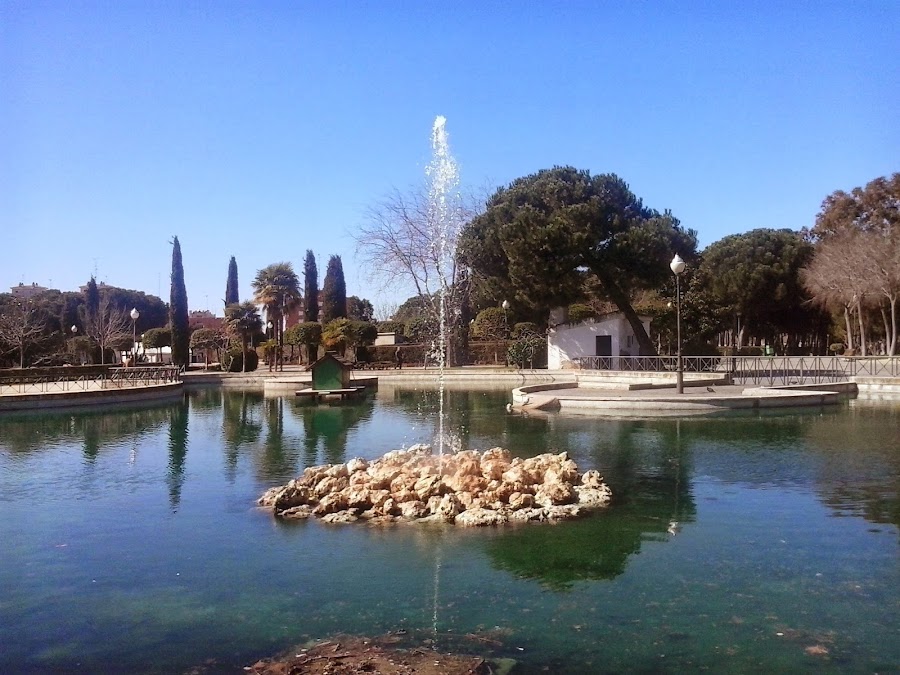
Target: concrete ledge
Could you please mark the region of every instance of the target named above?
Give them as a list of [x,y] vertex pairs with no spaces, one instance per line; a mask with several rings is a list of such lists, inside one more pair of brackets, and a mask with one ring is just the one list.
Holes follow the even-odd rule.
[[862,376],[856,376],[854,379],[860,393],[880,393],[900,395],[900,377],[884,377]]
[[834,390],[826,390],[823,386],[815,389],[797,385],[790,388],[751,388],[729,387],[730,392],[718,393],[709,386],[710,392],[677,394],[672,391],[666,392],[622,389],[619,395],[604,393],[593,387],[584,387],[579,381],[555,384],[526,385],[512,390],[513,405],[524,411],[545,411],[556,410],[585,413],[601,416],[707,414],[731,410],[744,410],[829,405],[838,403],[843,397],[856,390],[852,382],[827,385]]
[[137,387],[96,389],[80,391],[50,392],[31,394],[20,394],[0,397],[0,412],[9,411],[38,410],[53,408],[63,408],[106,405],[175,398],[183,396],[183,382],[176,382]]

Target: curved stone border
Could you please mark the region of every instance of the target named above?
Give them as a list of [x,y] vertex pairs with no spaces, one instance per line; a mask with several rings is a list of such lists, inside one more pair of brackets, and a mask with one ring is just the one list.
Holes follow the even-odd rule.
[[814,406],[821,406],[839,403],[842,396],[856,393],[855,383],[844,383],[746,388],[736,395],[704,394],[679,395],[672,392],[635,395],[615,395],[605,391],[594,394],[581,393],[572,396],[572,390],[584,391],[598,388],[591,386],[584,386],[580,381],[570,383],[527,385],[512,390],[513,406],[522,410],[588,412],[598,415],[622,416],[627,414],[652,415],[706,414],[730,410]]
[[47,392],[32,394],[17,394],[0,396],[0,412],[36,410],[105,405],[158,400],[183,396],[183,382],[175,382],[135,387],[113,387],[90,389],[81,391]]

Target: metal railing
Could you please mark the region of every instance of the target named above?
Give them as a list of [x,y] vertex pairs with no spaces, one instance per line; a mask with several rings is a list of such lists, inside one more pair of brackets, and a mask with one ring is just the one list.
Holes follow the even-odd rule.
[[[710,373],[729,374],[735,384],[769,385],[814,384],[846,381],[855,376],[900,377],[900,357],[849,357],[831,356],[827,357],[771,356],[767,357],[731,356],[686,356],[682,358],[683,373]],[[641,372],[674,373],[677,367],[677,357],[671,356],[635,357],[629,356],[588,356],[575,359],[582,369],[625,372]]]
[[174,366],[146,367],[131,367],[127,368],[106,366],[89,368],[67,367],[36,369],[17,369],[13,371],[0,371],[0,395],[7,394],[50,393],[113,389],[133,388],[172,383],[181,381],[181,369]]

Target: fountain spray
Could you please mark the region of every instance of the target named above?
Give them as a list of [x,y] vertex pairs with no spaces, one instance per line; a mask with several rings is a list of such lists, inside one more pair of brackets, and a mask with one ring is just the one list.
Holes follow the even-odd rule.
[[429,217],[434,234],[432,238],[439,282],[439,333],[437,349],[439,376],[438,455],[442,463],[445,436],[444,425],[445,420],[444,405],[444,379],[446,363],[447,325],[447,295],[450,282],[448,278],[452,269],[453,245],[456,240],[460,225],[458,185],[459,181],[458,167],[450,152],[445,116],[436,116],[431,135],[432,157],[426,172],[429,182]]

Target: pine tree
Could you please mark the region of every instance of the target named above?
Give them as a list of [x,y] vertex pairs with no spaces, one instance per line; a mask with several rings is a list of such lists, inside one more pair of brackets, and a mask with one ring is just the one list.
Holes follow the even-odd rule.
[[332,255],[329,260],[323,286],[323,323],[326,324],[338,318],[347,317],[347,309],[346,288],[341,259],[339,255]]
[[188,314],[188,304],[180,244],[177,235],[173,241],[169,318],[172,337],[171,342],[172,360],[175,365],[186,367],[189,365],[190,355],[189,346],[190,336]]
[[318,275],[316,262],[314,254],[312,250],[307,250],[304,265],[304,298],[305,322],[314,322],[318,321],[319,311],[319,298]]
[[229,263],[227,281],[224,302],[226,307],[230,305],[239,303],[238,272],[236,260],[234,256],[232,256]]

